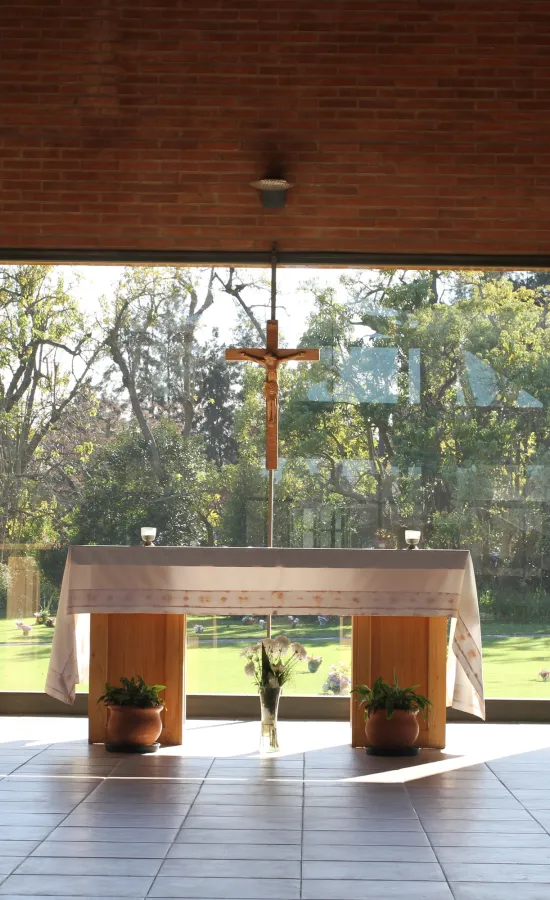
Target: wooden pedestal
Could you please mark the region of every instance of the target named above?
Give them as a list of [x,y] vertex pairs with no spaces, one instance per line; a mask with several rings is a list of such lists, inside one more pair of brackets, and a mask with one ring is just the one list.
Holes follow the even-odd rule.
[[163,714],[163,730],[159,741],[165,745],[178,745],[182,743],[185,699],[184,686],[185,619],[184,615],[146,614],[92,614],[90,618],[89,736],[90,743],[104,742],[107,713],[105,706],[97,704],[97,698],[103,693],[106,682],[117,685],[121,676],[141,675],[149,684],[163,684],[167,687],[163,694],[166,704],[166,709]]
[[[420,747],[441,749],[445,747],[446,715],[446,665],[447,619],[443,617],[435,618],[354,616],[352,630],[352,685],[365,684],[371,686],[379,675],[388,681],[392,681],[395,672],[401,686],[418,686],[418,691],[428,697],[433,704],[427,724],[419,717],[420,731],[418,742]],[[364,712],[352,695],[351,707],[352,747],[365,747]]]

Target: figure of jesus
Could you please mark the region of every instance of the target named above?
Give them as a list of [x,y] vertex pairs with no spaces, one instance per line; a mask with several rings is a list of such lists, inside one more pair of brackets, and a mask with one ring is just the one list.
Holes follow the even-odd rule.
[[226,351],[226,359],[230,361],[249,361],[264,367],[266,375],[263,388],[263,392],[266,402],[266,469],[275,471],[278,467],[278,368],[280,364],[294,360],[305,361],[319,361],[319,350],[296,350],[278,349],[278,324],[276,320],[270,320],[267,324],[267,345],[265,349],[230,349]]

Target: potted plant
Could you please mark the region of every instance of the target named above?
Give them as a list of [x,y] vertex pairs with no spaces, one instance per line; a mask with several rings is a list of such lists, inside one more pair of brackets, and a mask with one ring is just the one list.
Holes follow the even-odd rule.
[[374,755],[414,755],[419,751],[414,745],[418,737],[419,727],[417,718],[419,711],[426,719],[431,703],[428,698],[416,692],[416,686],[405,688],[400,686],[394,672],[394,682],[390,683],[379,677],[372,686],[358,685],[353,692],[361,698],[360,703],[365,708],[367,751]]
[[155,752],[160,746],[157,741],[162,729],[161,714],[164,708],[164,702],[158,695],[165,689],[163,685],[148,685],[141,676],[133,676],[129,679],[124,677],[120,678],[120,687],[115,687],[106,683],[104,694],[97,700],[108,708],[107,734],[105,746],[108,751],[142,753]]

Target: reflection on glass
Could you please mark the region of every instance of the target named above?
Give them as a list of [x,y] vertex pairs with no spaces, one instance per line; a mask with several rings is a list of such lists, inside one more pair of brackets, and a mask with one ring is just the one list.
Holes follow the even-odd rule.
[[284,688],[284,693],[288,695],[320,695],[324,696],[349,695],[350,688],[351,656],[351,617],[315,615],[299,616],[290,613],[272,618],[272,636],[284,634],[302,644],[308,650],[308,658],[296,667],[292,679]]
[[241,656],[244,649],[266,637],[266,621],[261,616],[251,613],[243,616],[187,616],[186,678],[186,691],[191,694],[253,694],[258,692],[253,680],[246,675],[244,670],[247,660]]
[[[550,682],[538,674],[550,665],[550,435],[547,411],[550,394],[549,273],[385,270],[345,271],[283,269],[279,274],[278,316],[281,347],[320,347],[320,362],[309,365],[288,364],[280,370],[280,465],[275,478],[275,544],[282,547],[403,548],[405,528],[419,528],[423,547],[467,548],[472,552],[482,607],[487,695],[550,698]],[[270,299],[267,272],[230,269],[0,266],[0,671],[2,688],[42,690],[53,625],[39,624],[36,613],[54,618],[66,550],[70,543],[139,544],[142,523],[156,527],[158,545],[263,546],[266,541],[265,403],[262,391],[263,373],[258,366],[225,364],[226,347],[264,347]],[[190,622],[188,676],[191,691],[254,691],[234,661],[242,642],[265,634],[259,625],[222,619]],[[345,624],[304,622],[291,626],[288,620],[276,624],[309,643],[312,658],[323,657],[316,673],[303,671],[296,689],[322,693],[329,667],[350,659]]]
[[[49,580],[50,557],[53,551],[41,545],[20,545],[16,549],[2,550],[0,565],[0,687],[5,691],[41,691],[44,686],[54,632],[60,585]],[[77,691],[87,691],[87,684],[77,685]]]

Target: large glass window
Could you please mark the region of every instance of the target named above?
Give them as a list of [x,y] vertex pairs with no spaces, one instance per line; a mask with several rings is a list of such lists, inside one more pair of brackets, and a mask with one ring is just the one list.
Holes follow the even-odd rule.
[[[319,364],[288,363],[280,369],[280,463],[275,485],[275,544],[296,547],[402,547],[405,526],[421,528],[425,547],[469,548],[474,558],[483,620],[487,696],[550,697],[550,658],[550,586],[548,574],[550,341],[548,323],[550,277],[547,273],[292,270],[279,271],[278,314],[282,347],[320,347]],[[227,269],[0,266],[0,689],[42,691],[68,543],[138,543],[141,524],[156,524],[161,544],[245,546],[266,544],[267,474],[265,470],[263,370],[251,363],[224,362],[226,346],[263,347],[269,308],[269,271]],[[190,618],[188,632],[188,689],[194,693],[250,693],[254,687],[243,674],[241,649],[266,633],[259,615],[244,621],[238,617]],[[273,633],[289,632],[306,645],[310,658],[297,672],[292,692],[328,695],[345,689],[351,656],[349,619],[294,616],[273,620]]]

